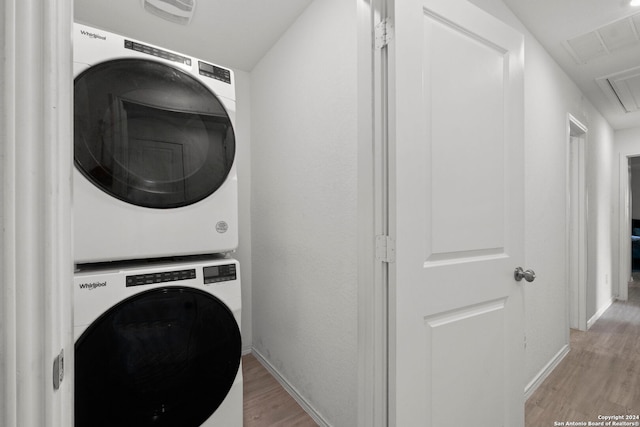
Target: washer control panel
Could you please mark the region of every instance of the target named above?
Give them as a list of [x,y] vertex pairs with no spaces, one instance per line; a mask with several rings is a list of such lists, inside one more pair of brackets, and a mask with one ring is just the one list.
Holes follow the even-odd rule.
[[207,266],[203,267],[204,284],[207,284],[235,280],[237,279],[236,272],[236,264],[225,264],[223,265],[211,266]]

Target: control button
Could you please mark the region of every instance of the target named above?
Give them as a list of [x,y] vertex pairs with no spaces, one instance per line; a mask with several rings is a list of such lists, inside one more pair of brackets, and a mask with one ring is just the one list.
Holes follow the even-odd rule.
[[196,273],[195,269],[188,269],[190,270],[185,270],[161,272],[126,276],[125,279],[125,283],[127,287],[162,283],[174,281],[194,279],[196,278]]

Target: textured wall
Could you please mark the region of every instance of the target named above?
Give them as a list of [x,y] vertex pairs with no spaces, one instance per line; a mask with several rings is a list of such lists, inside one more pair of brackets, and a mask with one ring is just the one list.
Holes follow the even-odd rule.
[[525,189],[526,193],[525,236],[526,267],[534,269],[538,276],[535,282],[525,286],[525,312],[527,342],[525,376],[530,382],[568,342],[568,313],[567,289],[568,283],[566,221],[567,197],[567,153],[568,112],[589,128],[587,140],[587,172],[589,208],[588,292],[590,299],[587,314],[588,320],[611,292],[612,263],[611,204],[611,176],[610,163],[613,151],[613,130],[569,78],[501,0],[471,0],[476,4],[525,34]]
[[317,0],[310,5],[297,21],[252,71],[251,88],[252,226],[253,290],[253,345],[331,425],[355,427],[357,410],[357,245],[356,237],[357,167],[356,64],[356,2],[340,0]]
[[618,241],[614,226],[615,221],[614,210],[618,199],[617,194],[613,192],[614,185],[617,181],[617,175],[612,166],[615,156],[614,132],[602,116],[595,112],[589,115],[589,133],[587,139],[587,162],[586,169],[588,206],[587,213],[587,304],[586,317],[588,321],[612,302],[612,298],[618,293],[613,288],[618,261],[614,255],[617,251]]
[[242,289],[242,333],[243,351],[249,351],[252,342],[251,299],[252,270],[251,265],[251,211],[250,206],[251,192],[251,167],[250,144],[251,107],[250,86],[250,73],[234,69],[236,88],[236,125],[235,129],[236,143],[236,159],[238,179],[238,209],[239,239],[237,252],[231,255],[240,262],[240,269]]

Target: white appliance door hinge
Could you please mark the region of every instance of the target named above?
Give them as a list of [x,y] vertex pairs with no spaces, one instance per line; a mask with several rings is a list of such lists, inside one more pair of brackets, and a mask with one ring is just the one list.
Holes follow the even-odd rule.
[[388,45],[389,41],[393,38],[393,26],[391,22],[390,18],[386,18],[375,26],[375,49],[381,49]]
[[395,253],[396,249],[395,244],[395,240],[389,236],[385,235],[377,235],[376,238],[376,260],[387,263],[391,263],[395,262]]

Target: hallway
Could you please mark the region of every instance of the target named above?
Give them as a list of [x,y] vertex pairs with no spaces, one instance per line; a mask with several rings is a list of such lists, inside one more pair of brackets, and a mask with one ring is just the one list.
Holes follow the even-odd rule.
[[616,301],[592,327],[588,332],[571,330],[571,351],[553,372],[526,402],[526,427],[558,426],[568,422],[597,422],[603,420],[598,416],[625,415],[619,421],[639,422],[640,408],[640,277],[629,285],[629,300],[625,302]]

